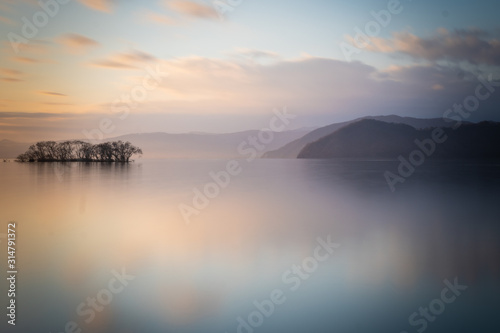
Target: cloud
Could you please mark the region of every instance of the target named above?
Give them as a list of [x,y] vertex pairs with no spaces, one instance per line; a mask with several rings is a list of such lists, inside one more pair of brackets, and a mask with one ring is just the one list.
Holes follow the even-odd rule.
[[16,61],[24,63],[39,63],[40,61],[36,59],[27,57],[14,57],[16,58],[12,58]]
[[6,24],[9,25],[14,25],[15,23],[14,21],[7,17],[1,16],[0,17],[0,23]]
[[[248,114],[268,110],[269,106],[286,105],[302,112],[302,117],[310,119],[320,115],[329,116],[333,119],[346,119],[364,115],[395,114],[403,116],[440,117],[444,111],[455,103],[459,103],[474,90],[479,81],[471,72],[462,78],[457,77],[457,73],[451,68],[437,64],[393,67],[383,70],[357,62],[346,62],[333,59],[309,56],[304,58],[275,61],[267,64],[261,63],[197,57],[188,57],[161,61],[162,71],[170,73],[168,77],[161,82],[162,100],[150,108],[154,110],[168,110],[172,112],[198,114],[202,109],[205,114]],[[494,115],[492,110],[484,104],[480,114],[485,117]],[[488,99],[488,105],[498,103],[500,95]]]
[[39,94],[51,96],[66,97],[67,95],[61,93],[46,91],[40,91]]
[[88,7],[92,9],[97,11],[108,12],[108,13],[112,11],[113,5],[114,0],[78,0],[82,3]]
[[169,8],[182,15],[187,16],[204,19],[218,19],[219,17],[216,11],[213,7],[193,1],[187,0],[168,0],[167,4]]
[[97,67],[101,67],[115,69],[136,69],[137,67],[112,60],[107,60],[103,59],[105,60],[97,60],[91,63],[91,65]]
[[28,43],[24,44],[24,43],[19,45],[20,52],[31,55],[38,56],[47,54],[49,51],[49,45],[52,43],[44,40],[32,40]]
[[98,42],[82,35],[76,34],[65,34],[59,38],[59,42],[67,48],[71,52],[80,53],[87,50],[92,47],[98,46],[99,44]]
[[144,12],[143,17],[146,21],[164,25],[174,25],[176,24],[176,20],[174,18],[164,15],[149,11],[145,13]]
[[24,112],[0,112],[0,119],[6,119],[27,118],[39,119],[48,118],[68,118],[74,116],[71,114],[49,113],[38,112],[34,113]]
[[51,102],[46,102],[42,103],[43,105],[58,106],[71,106],[76,104],[71,103],[67,103]]
[[278,61],[271,64],[252,63],[197,57],[188,57],[166,61],[162,64],[169,73],[169,81],[176,85],[166,84],[165,88],[175,92],[177,96],[189,99],[219,99],[242,103],[246,100],[251,100],[258,96],[263,100],[276,101],[282,98],[289,100],[308,100],[317,98],[330,100],[330,96],[346,97],[358,92],[357,85],[366,86],[375,80],[370,78],[370,73],[375,72],[374,68],[360,63],[352,64],[330,59],[311,57],[307,59],[287,60]]
[[151,62],[157,59],[153,56],[144,52],[136,50],[134,51],[112,55],[105,59],[95,60],[89,64],[96,67],[101,67],[115,69],[135,69],[142,64],[146,62]]
[[[462,61],[466,61],[473,64],[500,65],[500,40],[495,38],[488,38],[488,33],[482,30],[475,29],[459,30],[449,31],[445,29],[439,29],[434,36],[427,38],[422,38],[408,32],[395,33],[392,38],[388,39],[378,38],[371,38],[370,45],[365,48],[371,52],[390,53],[401,53],[406,54],[416,59],[422,59],[430,61],[445,60],[449,60],[458,62]],[[353,40],[350,41],[356,46]]]
[[0,78],[1,81],[12,83],[20,82],[24,81],[24,80],[16,78],[7,77],[5,78]]
[[259,50],[242,48],[238,48],[235,52],[229,53],[229,55],[239,58],[241,58],[256,62],[263,61],[276,61],[282,58],[281,57],[281,56],[275,52]]
[[20,78],[23,74],[24,73],[18,70],[7,68],[0,68],[0,74],[4,75],[6,77],[1,77],[0,80],[4,82],[12,83],[23,82],[24,80]]
[[22,43],[18,45],[21,56],[13,56],[11,59],[17,62],[32,64],[37,63],[46,62],[50,62],[51,47],[53,44],[52,42],[44,40],[37,40],[33,39],[28,43],[24,44]]
[[143,62],[152,61],[156,59],[155,57],[145,52],[139,51],[140,50],[135,50],[130,52],[118,54],[116,58],[120,59],[125,62]]
[[[278,58],[272,62],[246,61],[232,57],[225,58],[187,57],[160,60],[145,52],[133,51],[114,54],[100,60],[107,66],[146,68],[147,65],[169,75],[161,78],[158,89],[149,92],[140,109],[132,110],[134,116],[120,124],[121,133],[134,132],[139,125],[145,131],[231,131],[258,127],[262,119],[275,107],[287,106],[297,117],[297,126],[326,124],[367,115],[394,114],[402,116],[441,117],[444,111],[475,92],[475,88],[479,83],[476,77],[469,72],[463,77],[458,77],[452,68],[434,63],[406,66],[393,66],[382,70],[359,62],[348,62],[327,58],[316,57],[311,55],[293,59],[283,59],[271,51],[239,50],[240,54],[266,59],[271,57]],[[52,98],[47,97],[34,106],[21,104],[17,101],[8,102],[9,111],[19,111],[32,110],[54,112],[59,109],[66,114],[76,114],[77,107],[81,107],[81,115],[94,112],[96,121],[110,113],[109,105],[100,106],[113,100],[98,99],[92,94],[85,94],[91,98],[86,104],[73,107],[40,104],[45,101],[52,102],[67,102],[57,91]],[[40,127],[40,132],[34,134],[24,130],[23,135],[53,136],[47,128],[52,125],[62,127],[68,137],[80,132],[84,121],[79,118],[73,122],[30,121]],[[481,108],[467,119],[473,121],[484,119],[499,120],[498,109],[500,94],[492,94],[488,101],[481,101]],[[133,72],[133,76],[127,73],[127,83],[143,84],[144,73]],[[23,125],[31,122],[21,120],[15,122]],[[95,126],[95,122],[89,120],[89,126]],[[56,89],[41,85],[47,89]]]
[[0,73],[1,73],[5,75],[11,76],[15,76],[22,75],[22,72],[18,70],[16,70],[5,68],[0,68]]

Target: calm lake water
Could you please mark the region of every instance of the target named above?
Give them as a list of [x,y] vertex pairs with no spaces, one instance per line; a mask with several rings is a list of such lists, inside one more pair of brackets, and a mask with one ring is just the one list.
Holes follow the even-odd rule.
[[[241,161],[242,171],[186,225],[179,209],[181,203],[192,205],[193,188],[201,189],[211,180],[209,173],[224,170],[227,161],[169,160],[139,160],[128,165],[112,164],[36,164],[0,163],[0,235],[6,233],[8,221],[17,221],[17,326],[7,325],[3,312],[0,332],[65,332],[66,323],[74,321],[83,332],[95,333],[104,332],[245,332],[314,332],[497,332],[500,287],[500,163],[455,161],[427,162],[392,194],[383,176],[385,170],[396,171],[397,161],[271,160]],[[315,254],[319,238],[326,239],[341,245],[321,262],[305,259]],[[255,300],[264,304],[277,289],[281,294],[281,302],[269,316],[256,314]],[[117,294],[106,293],[114,273],[123,271],[134,277]],[[80,304],[100,293],[107,304],[84,315],[76,313]],[[455,280],[468,287],[448,303],[442,301],[443,290]],[[418,313],[412,326],[408,317],[431,304],[437,316],[430,312],[431,320]],[[7,282],[2,279],[0,303],[4,310],[7,305]],[[6,238],[0,238],[2,251],[0,269],[6,271]],[[292,266],[308,266],[307,278],[291,272]],[[444,295],[449,299],[455,295],[450,291]],[[79,309],[93,309],[89,304]]]

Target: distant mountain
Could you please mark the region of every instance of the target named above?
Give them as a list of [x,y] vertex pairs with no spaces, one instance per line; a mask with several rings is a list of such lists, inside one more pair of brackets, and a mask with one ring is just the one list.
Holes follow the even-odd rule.
[[8,140],[0,140],[0,158],[7,159],[11,158],[15,158],[20,154],[27,150],[28,148],[31,144],[29,143],[25,143]]
[[[320,159],[337,158],[396,158],[400,155],[406,157],[416,149],[426,152],[434,158],[500,158],[500,123],[490,122],[484,122],[477,124],[465,124],[455,130],[451,128],[443,128],[439,138],[446,138],[445,142],[430,143],[433,137],[433,129],[416,129],[410,125],[390,123],[369,119],[364,119],[344,127],[314,142],[307,144],[298,155],[298,158],[316,158]],[[415,143],[415,139],[425,143],[419,146]]]
[[372,119],[390,123],[406,124],[415,128],[416,129],[422,129],[432,127],[449,127],[453,124],[445,122],[442,118],[424,119],[406,117],[402,117],[394,115],[390,115],[386,116],[370,116],[339,123],[335,123],[324,127],[319,128],[309,133],[298,139],[291,142],[276,150],[267,152],[262,156],[265,158],[296,158],[301,150],[308,144],[328,135],[331,134],[341,128],[348,125],[364,119]]
[[[243,157],[238,151],[239,145],[247,141],[249,137],[257,137],[260,131],[256,130],[251,130],[240,132],[223,134],[197,133],[177,134],[159,133],[130,134],[111,138],[104,141],[129,141],[143,150],[145,158],[178,158],[201,159],[221,159]],[[273,133],[274,138],[267,144],[263,144],[263,149],[259,151],[259,157],[265,152],[279,148],[287,143],[303,136],[311,130],[305,128],[294,130]],[[249,144],[244,147],[250,147]]]

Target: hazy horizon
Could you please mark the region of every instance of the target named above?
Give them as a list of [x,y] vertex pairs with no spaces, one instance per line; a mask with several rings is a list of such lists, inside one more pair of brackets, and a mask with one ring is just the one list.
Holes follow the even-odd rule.
[[[101,141],[110,140],[126,136],[139,135],[163,134],[172,135],[228,135],[249,132],[260,131],[264,128],[249,128],[238,131],[214,132],[193,131],[189,132],[174,132],[176,131],[168,132],[163,131],[149,132],[133,132],[116,135],[109,135],[104,137]],[[392,114],[387,114],[385,115],[370,115],[362,116],[358,118],[341,120],[337,122],[323,124],[319,124],[315,126],[303,126],[294,128],[293,126],[281,132],[302,132],[307,133],[326,126],[367,117],[386,117],[399,116]],[[75,140],[92,141],[96,141],[85,137],[84,135],[79,137],[67,137],[56,140],[55,141]],[[0,142],[5,140],[23,143],[29,143],[29,142],[13,140],[6,138],[0,137]],[[409,117],[405,117],[424,120],[437,120],[443,118],[429,118]],[[31,141],[31,143],[38,141],[53,141],[50,137],[47,139],[43,139]],[[471,123],[478,123],[482,121],[494,121],[492,120],[482,119],[484,120],[471,121],[467,121]]]

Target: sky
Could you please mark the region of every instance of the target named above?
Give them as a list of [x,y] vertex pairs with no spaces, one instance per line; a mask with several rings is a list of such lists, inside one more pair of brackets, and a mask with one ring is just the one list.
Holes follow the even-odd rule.
[[[401,0],[341,1],[331,0],[51,0],[0,0],[0,138],[24,142],[84,138],[114,137],[122,134],[156,132],[199,132],[222,133],[264,128],[273,116],[273,109],[285,109],[297,116],[290,128],[322,126],[363,116],[392,114],[422,118],[443,117],[443,113],[475,93],[480,76],[493,82],[500,80],[500,25],[497,17],[500,7],[499,1]],[[475,111],[467,115],[467,121],[499,120],[500,93],[495,91],[482,101]]]

